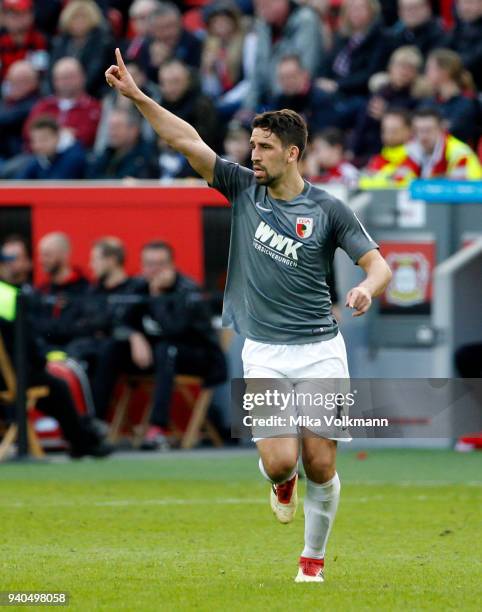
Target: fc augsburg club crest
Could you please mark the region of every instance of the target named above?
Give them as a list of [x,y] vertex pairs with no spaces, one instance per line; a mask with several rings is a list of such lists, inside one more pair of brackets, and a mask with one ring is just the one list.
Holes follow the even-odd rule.
[[311,236],[313,229],[313,218],[302,217],[298,217],[296,221],[296,233],[298,237],[303,238],[308,238]]

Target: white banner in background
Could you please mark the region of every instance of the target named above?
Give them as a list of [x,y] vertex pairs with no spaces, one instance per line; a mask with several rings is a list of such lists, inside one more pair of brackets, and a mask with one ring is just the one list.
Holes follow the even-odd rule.
[[398,224],[401,228],[417,228],[424,227],[426,223],[426,202],[422,200],[412,200],[408,191],[404,190],[397,193]]

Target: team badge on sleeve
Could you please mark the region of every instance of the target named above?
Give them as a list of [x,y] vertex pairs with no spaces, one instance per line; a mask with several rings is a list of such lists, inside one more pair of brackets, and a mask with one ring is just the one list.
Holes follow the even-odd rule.
[[296,221],[296,233],[299,238],[308,238],[312,235],[313,229],[313,218],[303,217],[298,217]]

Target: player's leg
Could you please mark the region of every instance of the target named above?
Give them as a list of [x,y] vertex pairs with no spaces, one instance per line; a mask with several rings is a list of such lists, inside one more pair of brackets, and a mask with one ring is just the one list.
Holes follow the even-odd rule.
[[260,456],[260,470],[265,478],[273,483],[278,484],[285,482],[291,478],[297,470],[299,442],[297,438],[265,438],[257,441],[256,442]]
[[340,483],[336,470],[336,441],[308,435],[302,439],[302,458],[307,480],[307,485],[304,503],[305,523],[305,544],[300,559],[300,568],[295,582],[323,582],[324,561],[326,546],[334,521],[338,506],[340,494]]
[[130,372],[134,367],[132,363],[129,341],[120,341],[110,338],[104,341],[99,347],[96,365],[92,383],[92,390],[96,414],[99,420],[106,421],[108,411],[116,383],[121,372]]
[[297,468],[299,448],[299,442],[297,438],[266,438],[256,440],[260,456],[259,461],[259,467],[262,474],[272,485],[270,502],[273,512],[280,522],[285,524],[291,522],[295,515],[298,501],[297,494]]
[[[307,486],[304,504],[305,516],[305,546],[300,559],[300,570],[296,579],[297,582],[323,582],[324,557],[326,545],[335,516],[338,504],[340,491],[340,483],[336,470],[336,441],[309,433],[302,436],[302,457],[307,479]],[[333,387],[339,379],[347,379],[349,375],[345,344],[342,336],[339,332],[336,337],[328,341],[320,342],[315,345],[297,347],[299,355],[291,359],[295,365],[291,376],[305,382],[297,385],[297,392],[309,391],[313,383],[317,392],[319,386],[328,386],[328,391],[333,391]],[[303,388],[306,381],[307,387]]]
[[[286,438],[276,437],[256,437],[257,432],[253,430],[253,439],[256,443],[260,454],[259,467],[262,474],[271,484],[270,502],[272,510],[280,522],[288,523],[293,520],[297,506],[297,467],[299,448],[299,442],[296,436]],[[265,392],[270,385],[269,380],[276,379],[278,385],[284,377],[283,370],[283,347],[246,340],[242,352],[244,375],[250,392]],[[292,387],[289,383],[287,390]]]

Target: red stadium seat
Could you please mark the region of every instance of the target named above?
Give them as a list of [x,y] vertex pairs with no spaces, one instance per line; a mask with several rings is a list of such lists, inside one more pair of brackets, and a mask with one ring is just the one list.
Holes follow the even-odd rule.
[[49,373],[65,381],[69,387],[72,398],[79,414],[86,414],[89,412],[83,386],[78,374],[67,361],[50,361],[47,365],[47,369]]
[[[213,445],[218,447],[223,445],[222,438],[206,416],[212,398],[213,390],[203,387],[203,379],[195,376],[177,375],[174,381],[173,415],[171,421],[171,428],[181,448],[193,448],[201,439],[206,438],[210,439]],[[154,384],[154,378],[150,375],[130,375],[122,378],[122,389],[115,406],[108,440],[113,444],[119,441],[126,429],[131,428],[129,435],[132,439],[132,445],[136,448],[140,447],[144,438],[149,422],[151,410],[151,400]],[[136,425],[129,423],[131,401],[136,391],[142,391],[146,399],[140,420]],[[182,419],[181,409],[179,399],[184,408],[188,410],[187,417]]]

